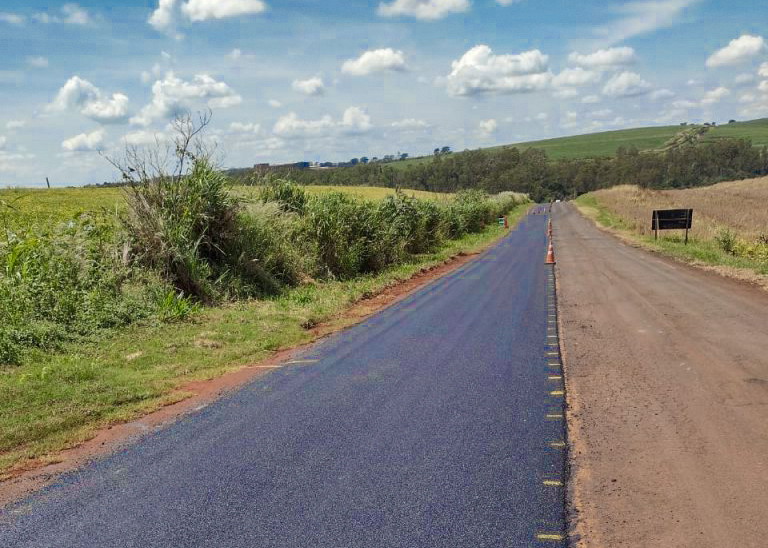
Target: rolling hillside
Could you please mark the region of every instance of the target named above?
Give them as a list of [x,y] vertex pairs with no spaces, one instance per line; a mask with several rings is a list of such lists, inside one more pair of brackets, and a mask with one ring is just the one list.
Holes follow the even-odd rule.
[[[506,146],[514,146],[521,149],[536,148],[545,150],[551,159],[568,159],[614,155],[618,147],[636,147],[640,150],[649,150],[662,149],[668,141],[687,128],[677,125],[671,126],[649,127],[603,132],[491,147],[487,150],[501,149]],[[740,122],[713,127],[700,140],[704,142],[725,138],[751,138],[754,145],[768,145],[768,118],[750,121]],[[431,160],[433,156],[426,156],[389,164],[394,167],[403,168],[413,164]]]

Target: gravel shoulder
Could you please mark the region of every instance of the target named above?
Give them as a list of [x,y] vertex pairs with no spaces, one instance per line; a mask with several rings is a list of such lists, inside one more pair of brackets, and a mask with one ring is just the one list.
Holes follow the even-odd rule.
[[568,204],[557,204],[553,209],[561,323],[568,390],[571,481],[574,532],[581,539],[574,544],[585,547],[658,546],[693,547],[763,547],[768,534],[768,357],[768,294],[759,288],[670,260],[627,245],[597,228]]

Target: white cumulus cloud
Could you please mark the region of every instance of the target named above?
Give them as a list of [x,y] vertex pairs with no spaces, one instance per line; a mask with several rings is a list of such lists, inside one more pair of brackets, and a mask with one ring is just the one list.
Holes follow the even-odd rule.
[[553,96],[560,99],[572,99],[578,96],[579,92],[575,89],[568,87],[564,87],[554,91]]
[[589,95],[584,97],[583,97],[581,102],[585,104],[594,104],[599,103],[601,102],[601,98],[597,95]]
[[497,121],[494,119],[484,120],[480,121],[478,127],[479,131],[482,135],[489,136],[497,131],[498,125]]
[[190,0],[183,2],[176,0],[158,0],[157,8],[153,11],[148,20],[149,24],[158,31],[166,31],[173,27],[177,16],[181,12],[189,21],[196,22],[205,21],[211,19],[220,19],[245,15],[263,13],[267,8],[266,3],[261,0]]
[[325,86],[321,77],[317,76],[304,80],[293,80],[292,86],[295,91],[311,96],[317,96],[325,94]]
[[616,97],[630,97],[644,95],[651,91],[651,84],[643,79],[639,74],[632,72],[626,71],[615,75],[607,82],[602,91],[604,95]]
[[249,133],[258,133],[260,130],[260,125],[256,123],[250,123],[232,122],[229,126],[229,131],[232,133],[246,134]]
[[736,39],[730,41],[728,45],[715,52],[706,61],[706,66],[711,68],[720,66],[737,64],[743,61],[766,51],[766,43],[762,36],[756,36],[745,34]]
[[391,123],[392,128],[409,130],[416,129],[424,129],[429,127],[429,124],[425,120],[411,118],[407,118]]
[[650,94],[650,99],[655,101],[667,99],[671,98],[675,96],[674,92],[668,89],[660,89],[656,90]]
[[342,117],[341,125],[348,133],[361,133],[367,131],[372,128],[371,119],[369,115],[362,108],[353,106],[345,110]]
[[47,111],[60,112],[72,109],[76,109],[85,116],[101,123],[121,123],[127,120],[129,112],[129,100],[127,96],[121,93],[114,93],[110,97],[103,94],[101,90],[90,82],[77,76],[72,76],[59,91],[53,102],[47,107]]
[[407,69],[403,52],[399,50],[396,51],[391,48],[380,48],[382,49],[370,50],[365,52],[356,59],[351,59],[344,62],[341,69],[343,73],[359,76],[367,75],[374,72],[391,71],[404,71]]
[[552,82],[555,87],[564,87],[579,86],[596,83],[600,81],[602,77],[600,73],[595,71],[588,70],[579,67],[575,68],[567,68],[552,78]]
[[173,24],[174,9],[178,0],[159,0],[158,7],[154,10],[149,19],[148,22],[151,26],[157,30],[162,31],[167,29]]
[[282,107],[282,103],[279,101],[274,99],[270,99],[268,102],[269,106],[273,108],[280,108]]
[[277,135],[285,137],[315,135],[320,134],[336,125],[330,115],[326,115],[317,120],[306,120],[300,119],[296,113],[292,112],[279,118],[272,131]]
[[424,20],[432,20],[439,19],[451,13],[458,13],[467,11],[470,7],[470,0],[394,0],[388,4],[383,2],[379,4],[377,12],[380,16],[386,17],[405,16],[409,16]]
[[219,19],[250,14],[257,14],[266,10],[267,6],[263,1],[259,0],[190,0],[181,6],[182,12],[192,21],[203,21],[209,19]]
[[81,152],[102,150],[105,133],[103,129],[99,129],[90,133],[83,133],[66,140],[61,143],[62,148],[67,151],[74,152]]
[[12,120],[6,123],[6,129],[10,130],[14,130],[23,128],[26,126],[27,122],[22,120]]
[[335,136],[366,133],[373,127],[370,116],[364,109],[353,105],[344,111],[340,120],[336,121],[329,115],[325,115],[315,120],[306,120],[299,118],[297,114],[292,112],[279,118],[273,128],[273,133],[278,136],[286,138],[298,138]]
[[53,14],[42,12],[37,13],[32,17],[39,22],[46,24],[55,23],[77,25],[87,25],[91,22],[91,18],[87,10],[74,3],[64,3],[61,7],[58,13]]
[[763,62],[759,68],[758,73],[760,77],[768,78],[768,62],[764,62],[764,64]]
[[18,26],[24,25],[27,19],[23,16],[18,14],[6,12],[0,12],[0,22]]
[[28,65],[35,68],[46,68],[49,66],[49,62],[47,58],[42,56],[31,56],[26,59]]
[[722,86],[715,89],[706,92],[701,102],[701,103],[705,105],[717,103],[730,94],[730,90]]
[[752,84],[755,80],[755,75],[748,73],[743,73],[735,76],[734,83],[738,86],[742,86]]
[[130,120],[133,124],[146,126],[159,119],[167,119],[189,110],[195,104],[203,104],[211,108],[226,108],[238,105],[242,102],[242,98],[230,87],[226,83],[218,81],[206,74],[196,74],[190,82],[177,77],[173,72],[168,72],[163,79],[155,82],[152,87],[152,101]]
[[608,70],[630,65],[636,62],[636,58],[634,49],[630,47],[614,47],[616,48],[601,49],[589,54],[581,54],[577,52],[572,52],[568,58],[571,63],[594,70]]
[[487,45],[479,45],[470,49],[458,60],[452,62],[452,71],[444,80],[449,93],[458,96],[469,96],[485,93],[515,93],[532,91],[546,88],[551,84],[552,76],[548,69],[548,56],[536,49],[518,54],[495,55]]

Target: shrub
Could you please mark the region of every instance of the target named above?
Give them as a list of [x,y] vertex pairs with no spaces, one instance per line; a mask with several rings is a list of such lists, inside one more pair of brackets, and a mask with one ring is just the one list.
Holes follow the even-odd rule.
[[149,317],[155,308],[154,295],[164,284],[150,273],[138,271],[122,262],[117,252],[119,237],[114,225],[102,220],[97,222],[87,216],[81,216],[64,224],[44,229],[33,224],[22,230],[6,234],[6,239],[0,246],[0,364],[17,364],[27,349],[55,350],[64,343],[92,335],[101,330],[118,327]]
[[722,228],[715,237],[715,240],[720,248],[727,253],[731,254],[735,254],[736,240],[736,236],[730,229],[726,228]]

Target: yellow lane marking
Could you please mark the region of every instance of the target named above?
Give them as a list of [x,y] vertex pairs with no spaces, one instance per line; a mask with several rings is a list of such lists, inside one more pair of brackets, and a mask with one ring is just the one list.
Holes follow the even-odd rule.
[[555,396],[562,396],[564,395],[564,391],[552,391],[551,390],[550,395]]
[[546,337],[551,338],[557,338],[557,335],[549,335]]
[[561,486],[563,485],[561,481],[555,480],[544,480],[543,483],[544,485],[549,486]]
[[537,540],[542,540],[561,541],[565,539],[564,535],[560,534],[552,533],[540,533],[536,535]]
[[556,356],[560,354],[557,352],[546,352],[546,354],[552,356]]
[[548,419],[562,419],[564,415],[560,414],[547,414],[546,417]]
[[565,442],[559,441],[549,442],[550,447],[557,448],[561,448],[566,446]]
[[286,364],[303,364],[314,363],[320,361],[317,359],[303,359],[299,360],[294,360],[286,362]]
[[562,376],[560,375],[551,375],[547,377],[549,378],[547,379],[552,380],[561,380],[562,378]]

